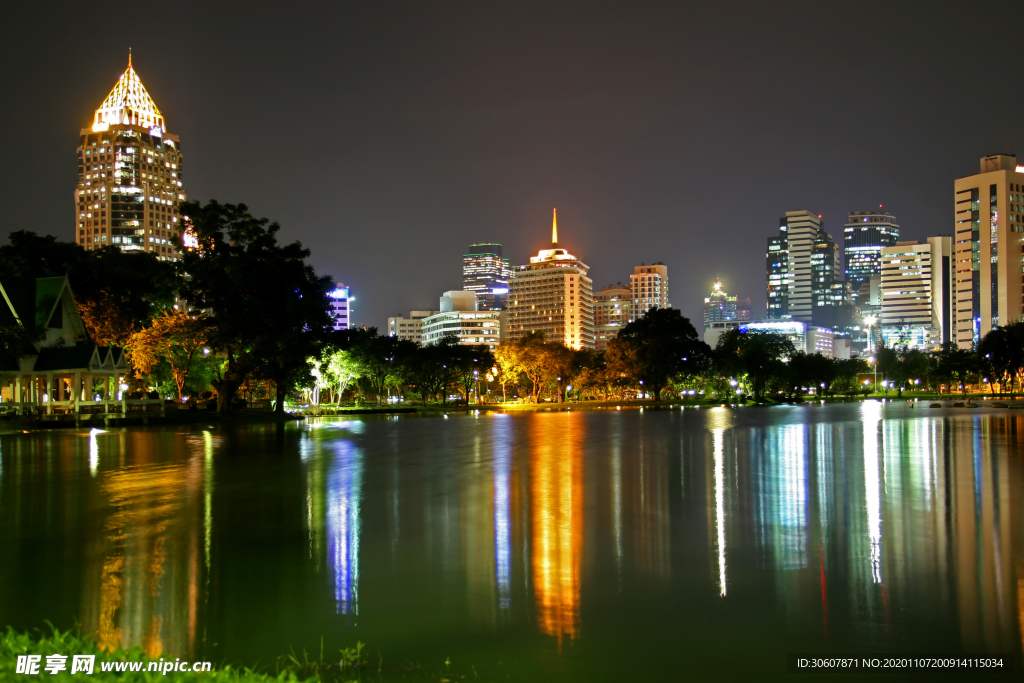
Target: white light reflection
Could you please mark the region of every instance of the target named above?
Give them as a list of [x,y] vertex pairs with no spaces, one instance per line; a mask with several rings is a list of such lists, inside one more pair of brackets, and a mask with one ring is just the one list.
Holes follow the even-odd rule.
[[511,604],[511,511],[510,498],[511,455],[508,442],[498,442],[492,465],[493,469],[494,503],[495,569],[499,609],[509,609]]
[[864,402],[862,409],[865,496],[870,546],[870,560],[873,583],[882,584],[881,561],[881,513],[879,459],[878,445],[880,416],[882,408],[879,402]]
[[724,454],[723,439],[724,429],[712,429],[713,440],[714,474],[717,540],[720,596],[725,597],[727,592],[726,569],[726,554],[724,484]]
[[359,542],[361,527],[360,509],[362,476],[362,455],[352,443],[342,440],[337,443],[337,451],[332,462],[327,487],[326,525],[329,563],[334,574],[336,607],[338,614],[358,615],[359,565]]
[[89,438],[89,463],[90,473],[94,478],[98,470],[98,465],[99,453],[97,435],[96,433],[90,433]]

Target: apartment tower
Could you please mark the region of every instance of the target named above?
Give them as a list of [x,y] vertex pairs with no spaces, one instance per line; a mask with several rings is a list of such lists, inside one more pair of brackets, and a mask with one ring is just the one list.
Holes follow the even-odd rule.
[[643,317],[646,312],[653,307],[664,308],[670,308],[671,305],[668,300],[668,278],[667,267],[661,261],[648,265],[643,264],[634,267],[634,272],[630,277],[630,282],[632,298],[631,320],[637,320]]
[[113,245],[125,251],[137,251],[156,254],[161,260],[174,260],[182,241],[183,227],[179,207],[186,197],[182,179],[183,159],[178,137],[168,133],[164,117],[138,77],[129,58],[129,65],[95,113],[92,126],[81,130],[78,151],[78,183],[74,194],[78,244],[87,250]]
[[543,331],[547,341],[561,343],[572,349],[595,348],[594,307],[591,281],[587,276],[589,267],[564,249],[558,247],[557,216],[556,210],[553,215],[551,248],[541,250],[526,264],[513,271],[510,287],[508,313],[508,338],[513,341],[533,331]]
[[630,320],[632,305],[632,291],[630,287],[620,283],[602,288],[594,294],[594,305],[596,350],[606,350],[608,341],[616,337],[618,333]]
[[980,159],[980,173],[955,180],[955,212],[954,257],[955,266],[954,325],[955,342],[962,348],[969,349],[995,327],[1021,320],[1023,294],[1021,237],[1018,233],[1024,232],[1024,167],[1018,166],[1014,154],[996,154]]

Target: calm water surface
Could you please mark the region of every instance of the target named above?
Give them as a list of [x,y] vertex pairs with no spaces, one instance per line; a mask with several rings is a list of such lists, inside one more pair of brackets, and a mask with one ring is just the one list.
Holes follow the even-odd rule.
[[637,410],[438,417],[391,417],[286,425],[115,430],[97,435],[57,431],[0,437],[0,622],[21,628],[78,621],[107,645],[141,645],[153,655],[252,663],[292,651],[332,651],[361,639],[386,661],[474,667],[484,680],[608,680],[785,677],[785,653],[799,651],[1021,652],[1024,609],[1024,489],[1021,442],[1024,418],[1018,411],[909,409],[906,404],[868,404],[737,409]]

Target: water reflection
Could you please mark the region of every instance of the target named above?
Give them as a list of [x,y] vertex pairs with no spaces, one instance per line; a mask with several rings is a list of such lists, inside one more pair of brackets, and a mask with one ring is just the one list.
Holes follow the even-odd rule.
[[506,651],[523,661],[549,661],[566,638],[611,673],[623,674],[606,640],[676,638],[715,620],[738,631],[763,632],[762,654],[805,643],[824,649],[1020,651],[1024,643],[1024,419],[1014,411],[947,414],[866,401],[855,405],[732,410],[576,412],[401,420],[364,420],[274,429],[52,433],[0,437],[0,617],[22,629],[56,617],[76,618],[106,647],[139,645],[155,656],[190,656],[219,643],[213,657],[256,661],[268,651],[317,645],[322,634],[409,652],[430,636],[433,651],[408,654],[410,661],[436,655],[437,642]]
[[558,637],[560,643],[563,634],[575,639],[579,632],[580,566],[583,538],[583,501],[582,453],[578,423],[583,420],[579,413],[539,415],[531,431],[531,471],[533,523],[533,576],[538,624],[543,633]]
[[[160,657],[166,652],[195,653],[201,577],[198,534],[203,484],[198,463],[194,462],[129,466],[100,473],[98,494],[103,497],[107,511],[100,532],[91,539],[83,574],[85,582],[81,615],[84,630],[96,633],[98,645],[106,649],[139,645],[152,657]],[[100,447],[94,435],[89,438],[90,472]],[[106,439],[106,443],[119,447],[117,440]]]
[[348,440],[339,440],[336,445],[333,461],[329,467],[326,498],[326,519],[327,551],[333,578],[337,614],[359,615],[359,551],[361,523],[360,508],[362,489],[362,455]]

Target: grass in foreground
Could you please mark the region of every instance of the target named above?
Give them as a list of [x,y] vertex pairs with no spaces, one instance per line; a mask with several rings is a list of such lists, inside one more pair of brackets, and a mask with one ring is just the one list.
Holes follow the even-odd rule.
[[[447,658],[441,663],[432,666],[410,663],[386,667],[379,655],[371,656],[362,642],[333,654],[321,651],[318,657],[307,653],[280,656],[270,665],[250,668],[234,666],[214,662],[209,672],[146,672],[151,659],[138,647],[110,652],[100,649],[91,637],[82,635],[76,630],[61,631],[49,623],[47,631],[18,632],[8,625],[6,632],[0,632],[0,681],[60,681],[75,680],[99,683],[146,683],[180,681],[200,681],[208,683],[356,683],[393,680],[447,683],[486,683],[499,679],[479,674],[471,664],[466,671],[457,670]],[[16,670],[18,655],[41,655],[39,670],[35,675],[17,674]],[[71,672],[73,655],[95,655],[95,663],[92,675]],[[102,671],[101,662],[142,662],[142,671]],[[52,674],[45,669],[47,657],[54,654],[66,656],[66,670]],[[500,680],[507,680],[507,672],[500,676]]]

